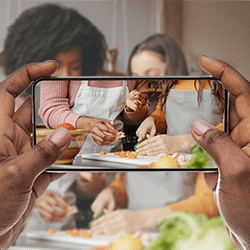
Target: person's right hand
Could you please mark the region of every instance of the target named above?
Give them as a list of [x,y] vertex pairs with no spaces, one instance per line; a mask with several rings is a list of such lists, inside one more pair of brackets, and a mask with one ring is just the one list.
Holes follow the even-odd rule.
[[136,134],[138,137],[138,141],[142,140],[148,133],[150,136],[154,136],[156,133],[156,119],[154,117],[150,116],[143,121],[139,127],[136,132]]
[[108,187],[102,191],[96,198],[92,205],[91,204],[91,209],[94,213],[93,217],[95,218],[98,215],[103,211],[106,209],[109,212],[114,210],[115,208],[115,199],[113,189],[109,187]]
[[109,145],[113,143],[119,139],[119,133],[113,125],[109,122],[105,120],[92,118],[81,117],[77,119],[76,126],[79,129],[88,129],[91,131],[91,135],[95,143],[96,143],[101,146]]
[[55,174],[44,172],[47,168],[53,164],[67,148],[71,141],[71,136],[68,130],[63,128],[59,129],[47,136],[33,147],[31,135],[32,131],[32,101],[29,97],[16,112],[14,112],[15,98],[27,88],[31,82],[42,77],[46,78],[51,76],[57,67],[56,61],[46,61],[48,62],[32,64],[25,66],[14,73],[0,84],[0,175],[0,249],[6,249],[11,246],[33,208],[37,199],[41,196],[49,184],[63,174]]
[[198,143],[214,160],[218,164],[219,172],[214,173],[204,174],[205,179],[208,186],[214,193],[217,204],[221,215],[228,229],[232,241],[237,249],[250,249],[250,182],[250,83],[245,79],[234,69],[225,63],[203,56],[200,56],[200,64],[204,70],[208,72],[213,76],[221,80],[224,87],[230,92],[229,127],[230,136],[224,132],[220,131],[204,121],[200,120],[196,121],[192,124],[191,131],[194,138]]
[[64,200],[62,196],[55,192],[51,191],[46,191],[37,201],[35,207],[37,208],[40,215],[44,220],[50,223],[54,223],[62,221],[64,219],[69,216],[70,205]]

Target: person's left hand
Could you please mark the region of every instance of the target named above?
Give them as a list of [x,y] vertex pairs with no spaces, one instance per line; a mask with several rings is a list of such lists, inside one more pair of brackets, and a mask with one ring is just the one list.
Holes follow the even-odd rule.
[[164,154],[168,155],[185,150],[190,150],[192,145],[194,142],[193,138],[192,138],[191,134],[184,135],[178,136],[171,136],[164,134],[166,135],[159,135],[151,137],[139,144],[137,147],[136,153],[139,155],[148,156],[156,156],[160,154]]
[[27,88],[33,80],[43,77],[49,77],[56,70],[57,66],[56,62],[52,61],[41,63],[31,64],[21,68],[0,84],[0,142],[0,204],[1,208],[0,217],[0,249],[8,249],[18,234],[34,206],[36,201],[42,194],[51,182],[61,176],[61,174],[53,174],[44,172],[48,167],[54,163],[67,148],[71,141],[71,136],[68,130],[62,128],[54,132],[32,147],[32,140],[31,136],[32,130],[32,107],[31,98],[26,99],[22,106],[14,114],[15,98]]
[[147,94],[143,94],[136,90],[132,90],[129,94],[127,99],[126,102],[126,110],[130,112],[134,111],[138,111],[142,109],[146,104],[147,100]]
[[109,212],[93,222],[92,225],[92,233],[96,235],[116,235],[120,233],[132,234],[142,229],[144,224],[143,219],[144,218],[140,216],[140,212],[128,210],[129,209],[120,209],[122,210],[112,211],[114,212]]

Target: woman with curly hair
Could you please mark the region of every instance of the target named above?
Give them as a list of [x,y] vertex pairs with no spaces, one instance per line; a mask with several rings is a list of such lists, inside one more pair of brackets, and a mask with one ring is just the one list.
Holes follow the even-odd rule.
[[[4,71],[7,76],[26,64],[51,60],[56,60],[58,64],[58,70],[51,76],[95,76],[102,72],[106,56],[106,42],[103,34],[87,19],[73,9],[54,4],[43,4],[24,11],[9,28],[4,47]],[[131,97],[140,87],[134,90],[134,83],[119,81],[108,82],[88,81],[87,86],[85,81],[61,81],[59,82],[42,82],[40,92],[41,96],[39,113],[45,125],[50,128],[54,128],[63,123],[71,123],[75,128],[91,129],[91,136],[85,142],[85,147],[81,150],[94,150],[98,145],[98,151],[103,145],[112,144],[121,147],[121,141],[117,145],[113,142],[118,130],[122,129],[123,124],[119,117],[122,112],[124,120],[132,120],[140,114],[142,120],[148,115],[148,108],[143,108],[138,111],[134,111],[134,107],[130,108],[130,102],[125,105],[127,98]],[[82,193],[86,196],[92,198],[104,188],[107,182],[107,173],[96,174],[94,178],[87,177],[82,173],[71,173],[65,175],[50,185],[45,193],[38,200],[34,211],[25,228],[25,232],[35,230],[46,230],[52,227],[50,223],[53,223],[53,228],[58,230],[71,229],[76,226],[71,207],[76,204],[76,194]],[[99,110],[99,106],[93,104],[93,100],[97,103],[105,104],[108,108],[112,107],[112,121],[105,118]],[[87,99],[90,109],[86,109],[86,102],[82,103],[83,99],[78,97],[86,92],[90,93]],[[103,92],[116,98],[117,103],[111,98],[104,98]],[[101,142],[98,136],[103,133],[107,141]],[[104,134],[107,128],[113,135]],[[31,93],[26,92],[24,98]]]

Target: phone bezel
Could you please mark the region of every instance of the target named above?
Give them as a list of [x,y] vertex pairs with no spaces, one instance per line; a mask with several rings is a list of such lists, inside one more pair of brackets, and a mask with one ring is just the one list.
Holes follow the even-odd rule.
[[[85,81],[98,80],[107,81],[139,80],[183,80],[216,80],[221,82],[220,80],[211,76],[156,76],[152,77],[144,76],[111,76],[113,77],[107,76],[76,76],[72,77],[57,77],[41,78],[33,82],[32,89],[32,101],[33,101],[32,105],[33,109],[32,113],[33,129],[33,138],[34,146],[36,143],[36,124],[35,101],[35,88],[37,84],[41,81]],[[215,168],[190,169],[180,168],[182,169],[162,169],[164,168],[159,169],[155,168],[156,169],[142,169],[120,168],[111,168],[91,167],[78,166],[74,168],[74,164],[69,168],[56,168],[59,165],[54,165],[55,168],[48,168],[46,171],[49,172],[69,172],[74,171],[79,172],[83,171],[98,172],[102,171],[103,172],[117,172],[140,171],[170,171],[193,172],[216,172],[219,170]],[[225,93],[224,97],[225,101],[224,116],[224,131],[228,134],[229,115],[228,117],[229,104],[228,100],[229,100],[228,92],[225,88]]]

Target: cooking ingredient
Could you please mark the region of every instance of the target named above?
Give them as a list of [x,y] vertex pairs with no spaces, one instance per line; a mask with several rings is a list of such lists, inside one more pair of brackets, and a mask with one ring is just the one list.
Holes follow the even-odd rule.
[[55,234],[56,232],[56,230],[54,229],[49,229],[48,232],[48,234]]
[[100,151],[100,155],[106,155],[106,151]]
[[177,159],[171,157],[167,155],[160,157],[160,159],[159,160],[155,162],[155,166],[153,167],[158,168],[179,168],[181,167],[178,162]]
[[127,234],[126,234],[119,237],[116,242],[114,242],[112,246],[112,250],[143,250],[144,248],[144,247],[139,239],[131,235]]
[[94,219],[89,222],[89,228],[93,227],[92,226],[92,223],[97,219],[104,215],[104,212],[101,212],[101,213],[94,218]]
[[228,234],[225,226],[221,217],[219,216],[215,218],[209,219],[204,215],[201,214],[199,215],[191,213],[181,212],[173,212],[168,216],[164,217],[158,224],[159,233],[158,237],[154,240],[152,242],[145,250],[177,250],[181,249],[190,250],[208,250],[212,249],[223,250],[231,250],[235,249],[232,244]]
[[79,237],[89,239],[87,238],[92,238],[92,234],[86,230],[84,229],[73,229],[71,230],[65,230],[64,233],[68,235],[71,235],[73,237]]
[[80,236],[83,238],[92,238],[92,234],[86,230],[85,229],[81,229],[79,230],[80,232]]
[[122,157],[127,157],[127,155],[125,151],[121,151],[119,156]]
[[130,153],[132,154],[128,154],[128,158],[131,159],[136,159],[137,158],[137,154],[136,154]]
[[134,147],[135,152],[137,150],[137,146],[141,143],[147,139],[146,135],[145,137],[136,144],[135,143]]
[[62,123],[64,124],[60,124],[60,125],[56,127],[56,130],[60,128],[65,128],[69,130],[76,130],[76,128],[72,125],[68,123]]
[[115,154],[113,155],[120,155],[120,152],[118,151],[113,153]]
[[186,169],[198,169],[207,167],[208,163],[213,160],[211,158],[205,151],[204,152],[201,148],[196,142],[192,147],[191,149],[192,151],[192,156],[190,160],[183,166],[182,167]]

